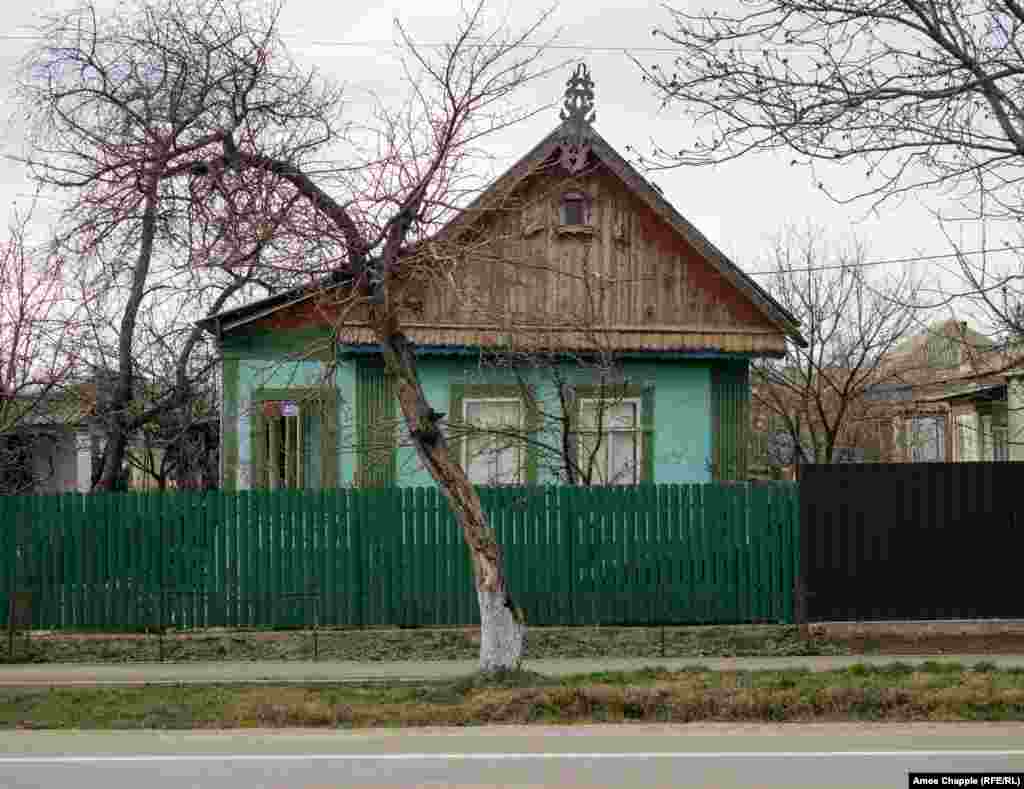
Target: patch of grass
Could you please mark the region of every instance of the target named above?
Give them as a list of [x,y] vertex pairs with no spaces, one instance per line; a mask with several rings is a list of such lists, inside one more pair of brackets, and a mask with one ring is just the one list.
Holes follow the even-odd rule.
[[669,722],[707,721],[946,720],[1024,720],[1024,672],[952,670],[944,663],[941,671],[894,671],[892,666],[860,666],[857,671],[811,672],[805,670],[733,672],[651,670],[553,679],[525,672],[503,675],[475,675],[455,681],[394,686],[236,687],[163,687],[27,690],[0,690],[0,728],[84,728],[325,727],[464,725],[496,723],[632,721]]
[[890,663],[874,667],[874,671],[883,675],[895,677],[906,676],[910,675],[917,669],[912,665],[902,661],[895,661]]
[[861,643],[861,651],[865,654],[876,654],[881,651],[882,645],[881,639],[874,637],[870,637],[864,639]]
[[943,662],[930,660],[924,662],[918,669],[928,673],[963,673],[964,667],[962,663],[953,661],[947,662]]

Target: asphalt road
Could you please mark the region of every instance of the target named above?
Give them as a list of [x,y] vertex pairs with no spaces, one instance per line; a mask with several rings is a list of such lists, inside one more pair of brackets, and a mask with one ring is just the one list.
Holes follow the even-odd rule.
[[446,786],[672,787],[904,787],[909,771],[1024,771],[1024,724],[825,724],[745,725],[695,724],[682,726],[501,727],[336,733],[303,731],[187,732],[0,732],[0,785],[13,788],[70,787],[77,789],[161,789],[198,786],[219,789]]

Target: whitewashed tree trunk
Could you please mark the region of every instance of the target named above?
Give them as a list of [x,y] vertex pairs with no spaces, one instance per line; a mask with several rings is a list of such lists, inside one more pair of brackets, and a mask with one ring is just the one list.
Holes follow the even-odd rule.
[[484,672],[492,672],[519,668],[523,652],[525,627],[518,617],[517,612],[507,604],[508,596],[505,589],[491,591],[477,587],[481,623],[480,670]]
[[447,500],[461,530],[472,560],[481,619],[480,671],[488,672],[519,669],[522,660],[526,627],[522,612],[513,602],[504,571],[503,554],[493,530],[489,527],[477,492],[460,465],[452,459],[444,436],[436,425],[441,416],[429,406],[420,384],[413,347],[400,331],[393,318],[376,326],[377,334],[390,373],[396,377],[398,399],[406,425],[421,460]]

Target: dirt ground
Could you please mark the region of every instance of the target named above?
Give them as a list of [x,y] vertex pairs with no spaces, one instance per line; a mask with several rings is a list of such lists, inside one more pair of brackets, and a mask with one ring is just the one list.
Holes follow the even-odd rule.
[[876,654],[1013,654],[1024,654],[1024,621],[988,621],[966,622],[851,623],[813,624],[809,628],[812,640],[840,644],[851,653]]
[[[1024,620],[1017,622],[835,623],[811,625],[804,629],[789,625],[705,626],[657,628],[621,627],[533,628],[527,632],[527,655],[534,659],[581,658],[626,658],[779,656],[823,655],[1024,654]],[[315,638],[310,631],[255,631],[216,629],[167,633],[161,640],[153,634],[33,632],[27,641],[19,635],[13,654],[0,647],[0,662],[76,663],[87,662],[269,660],[340,660],[375,662],[416,659],[433,660],[473,659],[479,652],[479,628],[389,629],[322,629]]]

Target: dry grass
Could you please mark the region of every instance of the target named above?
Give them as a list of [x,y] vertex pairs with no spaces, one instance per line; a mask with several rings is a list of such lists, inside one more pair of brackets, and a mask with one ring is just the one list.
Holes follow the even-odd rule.
[[1024,720],[1024,672],[934,664],[918,669],[896,664],[880,667],[859,666],[843,671],[813,673],[805,671],[717,672],[694,669],[678,673],[662,670],[553,679],[528,674],[504,676],[495,682],[477,677],[454,682],[386,687],[255,687],[98,689],[55,689],[48,691],[0,691],[0,727],[66,728],[345,727],[511,724],[536,723],[747,721],[813,721]]

